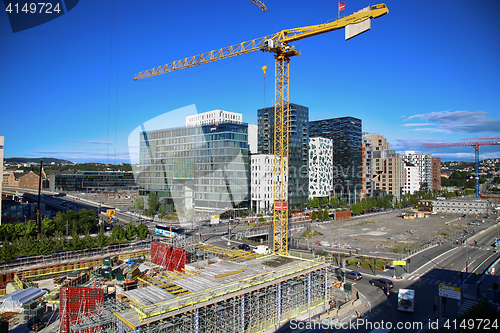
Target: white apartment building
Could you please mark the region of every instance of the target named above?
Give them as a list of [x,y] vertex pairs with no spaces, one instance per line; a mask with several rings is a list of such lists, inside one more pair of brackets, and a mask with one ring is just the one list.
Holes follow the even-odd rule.
[[431,192],[432,190],[432,154],[416,154],[415,151],[406,151],[404,155],[401,156],[405,162],[415,165],[418,169],[419,177],[420,190]]
[[273,178],[274,156],[270,154],[257,154],[251,156],[250,171],[251,169],[251,205],[252,211],[263,214],[272,210],[273,208],[274,197]]
[[248,127],[248,133],[249,153],[251,154],[257,154],[258,152],[258,127],[257,125],[249,124]]
[[309,198],[320,197],[329,197],[333,190],[333,143],[331,139],[320,137],[309,138]]
[[409,163],[405,163],[405,167],[406,179],[405,184],[403,190],[403,194],[412,194],[416,192],[417,191],[419,191],[420,187],[418,168],[414,165]]
[[231,123],[242,124],[242,114],[238,113],[221,110],[213,110],[186,117],[186,127],[191,127],[209,125],[214,125],[218,123]]

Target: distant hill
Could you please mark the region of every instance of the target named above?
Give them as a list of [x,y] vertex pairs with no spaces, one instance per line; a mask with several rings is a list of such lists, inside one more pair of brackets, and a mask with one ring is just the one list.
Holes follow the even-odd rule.
[[[38,163],[40,162],[40,158],[22,158],[14,157],[12,158],[4,158],[4,163]],[[73,162],[66,160],[59,159],[55,158],[42,157],[44,165],[49,164],[53,162],[57,164],[66,163],[73,163]]]

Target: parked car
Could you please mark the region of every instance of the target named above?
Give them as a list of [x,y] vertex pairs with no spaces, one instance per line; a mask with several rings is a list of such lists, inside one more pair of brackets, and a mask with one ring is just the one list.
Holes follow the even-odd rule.
[[371,285],[386,289],[389,289],[394,287],[393,283],[391,280],[384,278],[380,278],[378,279],[373,279],[368,282],[371,284]]
[[474,225],[479,226],[480,224],[476,221],[472,221],[467,224],[472,225]]
[[246,251],[250,251],[250,246],[247,244],[243,244],[245,243],[238,245],[238,249],[244,250]]
[[345,276],[350,279],[357,280],[355,281],[362,279],[362,274],[358,272],[354,271],[349,271],[351,272],[346,272]]

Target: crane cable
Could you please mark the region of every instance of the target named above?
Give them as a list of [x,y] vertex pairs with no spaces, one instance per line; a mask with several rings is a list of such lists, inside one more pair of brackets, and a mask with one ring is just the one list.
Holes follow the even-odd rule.
[[117,66],[117,70],[116,91],[115,112],[115,132],[114,149],[115,147],[114,156],[114,164],[116,164],[116,156],[117,138],[117,134],[118,106],[117,108],[118,102],[118,98],[119,76],[120,50],[121,32],[122,10],[122,0],[120,0],[120,9],[119,30],[118,45]]
[[110,124],[110,120],[111,98],[111,83],[112,55],[112,47],[113,37],[114,15],[114,0],[113,0],[112,5],[112,17],[111,26],[110,55],[109,74],[108,95],[108,114],[107,135],[107,145],[106,143],[107,150],[106,154],[107,160],[107,165],[109,162],[109,140]]

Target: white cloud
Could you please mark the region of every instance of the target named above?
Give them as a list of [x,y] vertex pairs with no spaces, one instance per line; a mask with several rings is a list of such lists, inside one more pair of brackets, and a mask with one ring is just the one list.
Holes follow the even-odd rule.
[[488,117],[489,113],[484,111],[441,111],[414,115],[405,119],[405,121],[416,120],[425,120],[427,123],[407,123],[402,126],[406,127],[435,126],[431,128],[417,128],[413,130],[422,130],[431,132],[450,133],[496,133],[500,132],[500,118],[496,118]]

